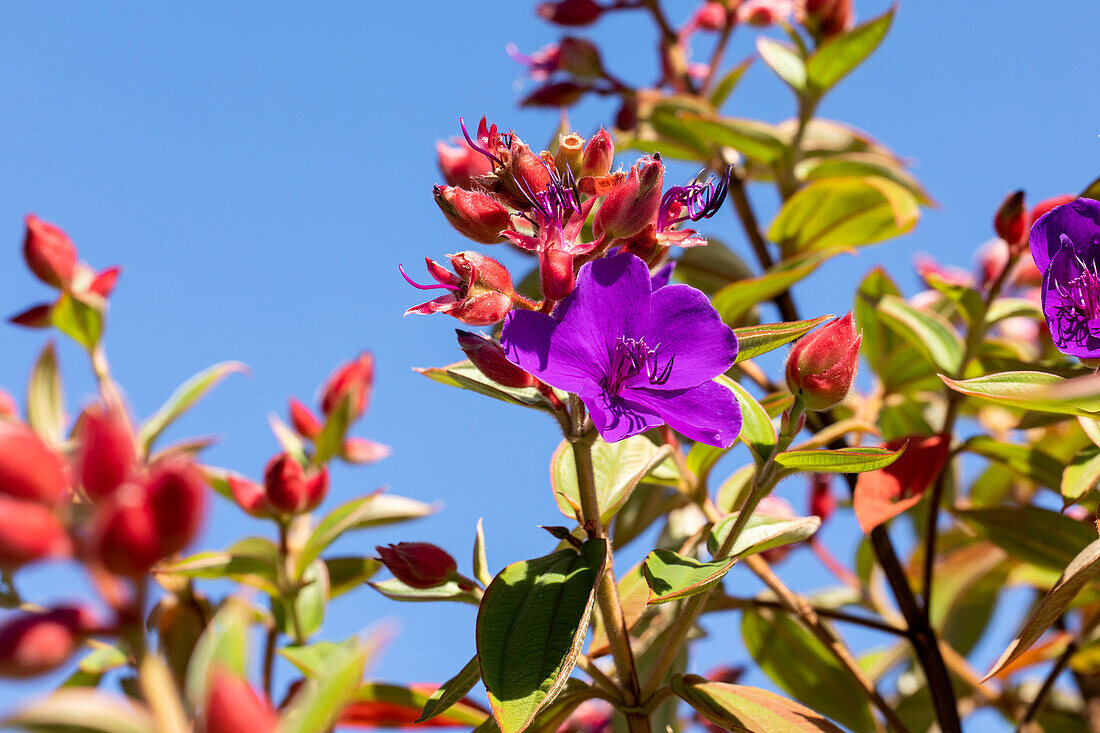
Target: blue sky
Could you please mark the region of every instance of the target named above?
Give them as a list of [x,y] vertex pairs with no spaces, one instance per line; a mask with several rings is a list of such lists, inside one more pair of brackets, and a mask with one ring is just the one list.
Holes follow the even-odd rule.
[[[252,366],[252,377],[233,377],[171,432],[174,437],[214,433],[222,438],[206,459],[256,477],[277,446],[265,424],[268,411],[284,412],[288,395],[307,399],[336,364],[368,348],[377,359],[376,398],[356,432],[393,446],[393,456],[374,467],[335,470],[328,506],[386,484],[393,492],[445,504],[440,514],[417,524],[359,534],[341,548],[366,553],[383,541],[430,540],[450,549],[467,568],[476,519],[484,515],[491,568],[543,553],[553,544],[536,525],[560,522],[548,485],[547,462],[558,441],[551,420],[427,382],[410,367],[447,364],[459,357],[448,317],[401,317],[418,296],[396,273],[400,261],[421,273],[420,259],[468,248],[436,211],[434,141],[458,133],[458,119],[486,116],[535,144],[549,140],[556,114],[515,108],[518,68],[503,52],[509,40],[528,53],[556,39],[558,31],[536,20],[527,3],[329,3],[319,6],[200,2],[186,4],[41,2],[0,6],[0,242],[8,242],[6,265],[0,268],[0,311],[11,314],[47,296],[18,260],[23,216],[30,211],[67,229],[87,262],[125,268],[113,302],[107,345],[112,365],[139,416],[149,415],[180,381],[211,363],[236,358]],[[1093,0],[1037,4],[907,0],[883,48],[827,98],[819,113],[862,127],[906,157],[941,207],[927,212],[913,235],[825,265],[796,295],[804,314],[843,313],[860,276],[883,263],[913,292],[912,258],[919,250],[964,268],[990,233],[991,214],[1008,190],[1024,187],[1032,200],[1080,189],[1100,174],[1100,96],[1090,83],[1100,8]],[[425,604],[401,606],[365,590],[335,603],[325,637],[342,637],[399,614],[401,631],[375,669],[379,677],[403,681],[445,680],[473,654],[473,608]],[[602,21],[592,32],[613,72],[633,80],[652,80],[654,35],[640,14],[622,13]],[[758,63],[727,105],[728,113],[776,122],[792,113],[787,91]],[[19,395],[43,334],[3,328],[0,385]],[[268,527],[217,501],[208,532],[196,546],[215,549],[246,533],[267,533]],[[31,571],[22,585],[40,603],[80,594],[79,574],[53,568]],[[745,659],[732,616],[714,619],[698,670],[722,658]],[[74,412],[92,391],[89,369],[76,350],[63,343],[60,355]],[[845,518],[825,527],[824,536],[844,560],[851,556],[859,531]],[[797,555],[781,572],[795,587],[813,587],[820,571],[809,557]],[[614,111],[599,100],[573,113],[574,128],[589,134]],[[749,256],[732,214],[721,212],[707,230]],[[1008,614],[976,666],[986,665],[1015,628]],[[0,709],[44,685],[40,681],[0,687]],[[752,32],[738,32],[730,60],[752,53]],[[862,19],[886,10],[883,0],[856,0]],[[805,487],[793,480],[779,489],[801,508]],[[754,191],[764,221],[773,213],[770,195]],[[671,14],[683,20],[694,3],[669,2]],[[853,635],[861,646],[877,640]]]

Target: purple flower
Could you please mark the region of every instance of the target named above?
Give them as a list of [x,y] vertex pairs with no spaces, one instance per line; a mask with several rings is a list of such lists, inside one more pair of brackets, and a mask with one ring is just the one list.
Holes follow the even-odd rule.
[[1036,220],[1030,231],[1029,244],[1036,266],[1043,273],[1042,306],[1055,345],[1064,353],[1081,358],[1100,358],[1100,208],[1100,202],[1086,198],[1079,199],[1055,208]]
[[738,347],[735,333],[724,324],[703,293],[685,284],[672,284],[653,290],[649,271],[641,259],[626,253],[586,263],[580,270],[574,291],[560,303],[552,316],[532,311],[513,311],[506,320],[501,340],[509,359],[551,386],[580,395],[603,439],[614,442],[665,423],[690,439],[726,448],[735,441],[742,423],[739,406],[731,390],[711,380],[734,364]]

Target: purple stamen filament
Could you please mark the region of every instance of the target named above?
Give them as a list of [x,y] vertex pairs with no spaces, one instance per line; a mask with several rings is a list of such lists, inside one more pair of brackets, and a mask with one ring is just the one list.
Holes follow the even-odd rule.
[[504,168],[504,162],[489,151],[475,143],[470,136],[464,123],[464,119],[460,117],[460,126],[464,137],[466,141],[471,148],[485,156],[492,162]]
[[409,284],[418,289],[425,290],[429,290],[442,288],[453,291],[459,290],[458,286],[441,283],[438,283],[434,285],[422,285],[412,280],[405,272],[402,265],[398,264],[398,268],[400,273]]
[[670,378],[674,360],[674,355],[670,357],[661,370],[657,366],[657,356],[660,345],[650,349],[643,339],[633,339],[623,336],[615,343],[610,373],[605,389],[612,394],[617,394],[626,381],[640,374],[645,374],[650,385],[664,385]]
[[[727,194],[729,181],[732,171],[732,167],[727,167],[717,184],[712,176],[701,182],[697,179],[689,185],[672,187],[665,193],[662,199],[659,215],[658,230],[662,231],[674,225],[687,220],[698,221],[704,218],[710,218],[719,210]],[[671,211],[674,204],[680,204],[687,213],[672,218]]]
[[1093,333],[1089,326],[1090,322],[1100,316],[1100,275],[1094,260],[1091,268],[1077,256],[1080,273],[1065,284],[1053,281],[1053,289],[1062,297],[1062,303],[1054,310],[1061,334],[1069,341],[1082,346]]

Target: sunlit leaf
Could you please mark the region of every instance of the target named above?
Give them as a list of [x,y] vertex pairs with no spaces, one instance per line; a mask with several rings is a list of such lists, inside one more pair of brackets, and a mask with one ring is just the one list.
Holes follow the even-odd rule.
[[883,15],[856,27],[852,30],[827,40],[816,50],[806,63],[806,74],[810,88],[817,94],[822,94],[833,86],[872,53],[888,32],[895,12],[893,8]]
[[249,374],[248,366],[238,362],[229,361],[214,365],[190,378],[176,389],[166,402],[142,425],[139,435],[140,441],[148,451],[156,440],[167,427],[193,406],[230,374],[236,373]]
[[720,582],[736,561],[734,556],[708,562],[701,562],[693,558],[684,556],[671,551],[657,549],[648,554],[643,567],[645,575],[650,590],[648,604],[661,604],[698,594],[708,590]]
[[757,688],[711,681],[695,675],[675,675],[671,682],[673,691],[710,722],[725,729],[750,733],[771,733],[782,731],[789,733],[841,733],[841,729],[813,710],[768,691]]

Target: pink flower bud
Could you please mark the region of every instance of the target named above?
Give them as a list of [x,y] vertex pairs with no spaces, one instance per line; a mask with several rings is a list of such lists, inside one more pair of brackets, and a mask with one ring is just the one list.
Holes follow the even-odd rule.
[[610,134],[601,126],[599,132],[593,135],[585,144],[577,173],[578,177],[601,177],[609,174],[614,158],[614,145]]
[[823,523],[829,519],[835,510],[837,503],[836,499],[831,490],[831,475],[826,473],[813,473],[811,480],[810,513],[820,518]]
[[825,410],[841,402],[851,389],[858,364],[858,352],[863,334],[856,332],[854,321],[850,312],[845,316],[834,320],[816,331],[805,336],[795,343],[787,360],[785,375],[788,387],[794,395],[800,397],[805,408],[811,410]]
[[603,11],[602,7],[592,0],[559,0],[555,2],[544,2],[539,4],[536,9],[536,13],[546,21],[563,26],[587,26],[598,20]]
[[105,407],[101,405],[94,405],[85,410],[81,423],[80,434],[79,468],[82,485],[89,498],[96,502],[108,496],[119,486],[130,478],[136,469],[138,456],[135,440],[129,420],[120,407]]
[[293,457],[284,453],[272,459],[265,468],[264,483],[268,504],[273,512],[283,515],[294,515],[310,511],[318,506],[326,494],[328,485],[328,474],[325,468],[307,474],[301,464]]
[[466,355],[481,373],[503,386],[514,388],[525,388],[537,386],[538,381],[535,377],[514,364],[506,358],[504,350],[498,342],[481,334],[456,329],[459,344]]
[[608,193],[594,219],[594,233],[608,241],[614,239],[631,237],[641,231],[655,219],[660,206],[663,181],[663,164],[658,156],[643,158],[631,168],[629,175]]
[[289,416],[294,429],[302,436],[310,440],[316,440],[323,429],[323,425],[308,407],[295,398],[290,398],[289,403]]
[[51,509],[36,503],[13,499],[0,495],[0,570],[9,572],[31,562],[51,557],[68,556],[71,552],[71,543],[64,527]]
[[375,547],[382,562],[399,581],[411,587],[421,589],[431,588],[443,584],[455,574],[457,569],[456,561],[447,552],[432,544],[419,542],[402,542],[395,545],[381,546]]
[[352,396],[352,420],[356,419],[364,413],[369,403],[373,384],[373,356],[368,352],[362,352],[357,359],[343,364],[328,378],[323,389],[321,401],[322,412],[329,416],[346,396]]
[[737,7],[736,14],[737,21],[759,27],[766,27],[781,22],[790,16],[793,10],[793,0],[745,0]]
[[511,219],[508,209],[491,196],[481,191],[469,191],[451,186],[434,186],[434,197],[437,204],[451,225],[462,235],[478,243],[491,244],[503,241],[502,231],[511,228]]
[[47,673],[63,665],[79,647],[87,633],[96,627],[88,609],[72,606],[61,606],[44,613],[22,613],[0,626],[0,676],[10,678],[28,678]]
[[507,270],[499,262],[472,251],[468,251],[448,256],[455,272],[451,273],[437,263],[426,258],[428,271],[437,282],[437,286],[418,285],[402,273],[410,284],[420,289],[445,288],[450,293],[409,308],[405,313],[426,314],[438,312],[448,314],[469,325],[484,326],[499,322],[512,310],[516,294]]
[[472,184],[474,178],[491,172],[492,166],[488,158],[471,147],[463,140],[457,138],[455,146],[451,146],[444,142],[437,142],[436,146],[439,168],[448,185],[467,188]]
[[12,397],[5,390],[0,390],[0,417],[17,419],[18,413],[18,409]]
[[517,135],[513,134],[506,158],[505,168],[497,174],[500,185],[499,191],[516,208],[529,209],[528,192],[540,192],[545,190],[552,181],[551,174],[547,167],[553,164],[552,159],[545,161],[531,150],[529,146],[522,142]]
[[215,668],[211,674],[203,718],[204,722],[203,733],[274,733],[278,725],[279,717],[268,701],[261,697],[244,678],[220,668]]
[[854,15],[851,0],[796,0],[795,15],[798,22],[805,26],[816,39],[823,40],[841,34],[851,29],[854,25]]
[[25,262],[34,275],[47,284],[58,288],[67,286],[72,280],[77,257],[76,250],[69,238],[60,228],[39,219],[32,214],[26,217],[26,231],[23,248]]
[[1006,197],[996,212],[994,220],[994,228],[997,234],[1013,248],[1017,248],[1026,242],[1030,222],[1025,203],[1025,195],[1023,190],[1017,190]]
[[705,3],[697,9],[689,24],[692,27],[707,31],[721,31],[726,27],[730,15],[726,7],[722,2],[711,1]]
[[14,498],[34,501],[50,506],[56,505],[69,484],[68,469],[64,458],[52,449],[26,425],[12,421],[0,421],[0,493]]
[[340,457],[348,463],[360,465],[374,463],[388,456],[392,450],[387,446],[370,440],[353,437],[345,440],[341,448]]
[[157,530],[160,558],[177,553],[186,547],[197,534],[201,526],[205,505],[205,483],[201,473],[191,462],[181,459],[176,459],[154,467],[146,484],[148,503]]
[[97,274],[96,276],[88,287],[88,291],[97,295],[103,298],[108,298],[114,290],[121,271],[121,267],[115,266],[106,269]]
[[40,304],[9,317],[9,322],[21,326],[28,328],[32,328],[43,329],[52,327],[52,304]]
[[234,475],[228,475],[227,481],[236,502],[249,515],[260,518],[267,518],[271,516],[264,487],[253,481]]

